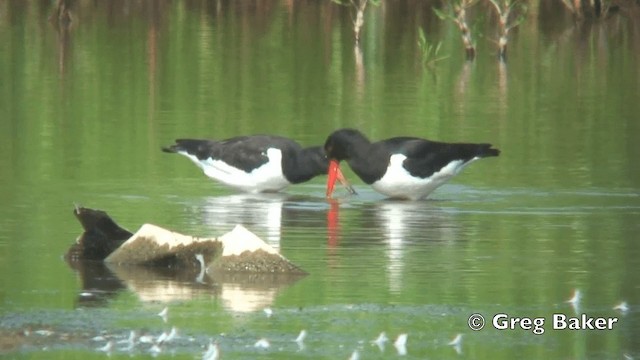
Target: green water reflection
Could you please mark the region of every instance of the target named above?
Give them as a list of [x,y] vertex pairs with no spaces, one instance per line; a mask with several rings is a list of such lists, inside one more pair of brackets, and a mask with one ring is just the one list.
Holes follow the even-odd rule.
[[[347,358],[356,348],[365,359],[397,356],[390,342],[382,352],[368,342],[385,330],[392,341],[403,331],[409,334],[407,358],[619,358],[640,355],[637,342],[640,297],[637,234],[640,229],[639,101],[640,85],[638,23],[623,15],[596,22],[575,23],[558,2],[540,1],[512,35],[507,65],[496,62],[490,23],[484,26],[475,63],[464,63],[456,27],[436,19],[429,2],[385,3],[368,11],[360,50],[354,50],[348,10],[328,2],[225,1],[211,2],[75,2],[69,29],[50,20],[53,4],[34,1],[0,1],[0,219],[0,326],[4,332],[42,327],[78,335],[77,341],[55,340],[24,348],[0,347],[11,358],[104,357],[96,349],[105,342],[90,340],[104,330],[123,340],[133,328],[157,334],[175,325],[183,334],[173,357],[189,359],[200,355],[211,338],[218,339],[224,355],[236,358]],[[361,194],[342,198],[336,207],[324,200],[324,176],[275,196],[246,197],[208,180],[188,161],[159,151],[178,137],[222,138],[244,134],[273,133],[291,137],[306,145],[322,143],[328,133],[340,127],[357,127],[373,139],[408,134],[446,141],[490,142],[503,151],[499,158],[477,162],[425,202],[389,202],[347,173]],[[75,203],[106,210],[131,231],[146,221],[195,235],[218,235],[242,221],[312,275],[293,283],[264,289],[220,282],[200,286],[191,281],[159,277],[142,280],[110,274],[119,284],[98,307],[82,304],[83,278],[64,263],[61,256],[81,231],[71,212]],[[593,316],[621,317],[613,331],[552,331],[548,319],[545,334],[536,336],[529,331],[468,330],[467,318],[473,312],[531,317],[574,312],[566,301],[575,287],[583,292],[581,311]],[[446,59],[430,70],[421,67],[417,46],[417,26],[423,26],[431,42],[441,41]],[[465,334],[460,356],[446,343],[457,333]],[[302,328],[310,332],[303,351],[292,340]],[[156,315],[168,302],[173,315],[166,325]],[[263,351],[252,346],[261,337],[268,337],[273,347]],[[623,299],[632,307],[625,316],[611,309]],[[261,309],[271,307],[275,315],[268,319]],[[145,347],[135,354],[149,356]]]

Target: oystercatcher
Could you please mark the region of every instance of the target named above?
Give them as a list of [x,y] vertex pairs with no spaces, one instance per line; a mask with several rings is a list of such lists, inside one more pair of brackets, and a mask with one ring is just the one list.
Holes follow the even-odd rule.
[[428,196],[431,192],[457,174],[468,164],[483,157],[499,156],[500,151],[489,144],[454,143],[437,142],[414,137],[396,137],[372,143],[359,131],[354,129],[340,129],[329,135],[324,146],[325,152],[329,160],[328,179],[326,196],[331,197],[337,176],[342,175],[338,163],[344,159],[358,176],[375,190],[389,197],[394,198],[417,200]]
[[[327,172],[328,168],[328,161],[321,146],[303,148],[296,142],[285,137],[270,135],[252,135],[235,137],[219,141],[198,139],[176,139],[174,145],[161,148],[164,152],[181,154],[187,157],[202,169],[207,176],[233,188],[249,193],[272,192],[277,192],[292,184],[302,183]],[[335,175],[347,187],[350,192],[354,192],[340,172]]]

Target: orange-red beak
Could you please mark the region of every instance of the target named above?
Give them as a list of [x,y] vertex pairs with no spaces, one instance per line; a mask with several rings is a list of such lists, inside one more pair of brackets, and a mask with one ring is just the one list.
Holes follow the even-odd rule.
[[340,183],[346,187],[350,194],[357,194],[353,188],[346,179],[342,173],[339,166],[339,162],[333,158],[329,163],[328,173],[326,197],[330,199],[333,193],[336,180],[341,182]]

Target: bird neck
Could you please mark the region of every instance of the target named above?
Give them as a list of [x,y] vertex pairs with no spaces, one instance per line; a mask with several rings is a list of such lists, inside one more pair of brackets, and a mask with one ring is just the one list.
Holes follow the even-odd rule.
[[283,159],[283,170],[285,173],[288,181],[295,184],[307,181],[316,176],[327,172],[328,167],[328,163],[323,150],[320,146],[316,146],[312,147],[308,147],[292,153],[290,157]]

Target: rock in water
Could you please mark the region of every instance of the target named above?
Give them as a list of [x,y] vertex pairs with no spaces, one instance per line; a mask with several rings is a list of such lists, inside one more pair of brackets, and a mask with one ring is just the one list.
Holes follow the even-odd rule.
[[144,265],[178,267],[199,267],[198,257],[203,258],[209,272],[276,273],[303,274],[304,272],[281,255],[272,247],[241,225],[236,225],[234,229],[218,238],[199,238],[181,234],[167,230],[151,224],[145,224],[129,239],[104,260],[109,264],[121,264]]
[[[301,275],[306,273],[281,255],[272,247],[241,225],[236,225],[233,230],[217,238],[203,238],[177,233],[152,224],[144,224],[134,235],[117,225],[104,211],[84,208],[76,208],[74,213],[82,225],[85,231],[67,253],[66,258],[76,260],[101,260],[110,265],[137,265],[181,269],[198,269],[202,275],[211,272],[218,274],[222,273],[283,274]],[[203,272],[203,264],[207,269]]]
[[195,267],[199,266],[196,255],[201,254],[207,264],[214,258],[222,254],[222,243],[214,238],[201,238],[189,236],[167,230],[158,226],[150,224],[144,224],[137,232],[106,258],[105,262],[112,264],[143,265],[170,267]]
[[209,265],[209,270],[217,272],[268,273],[297,274],[306,274],[306,272],[293,264],[281,255],[272,247],[266,243],[260,238],[242,226],[237,224],[233,230],[223,235],[219,238],[223,245],[223,251],[222,255]]

